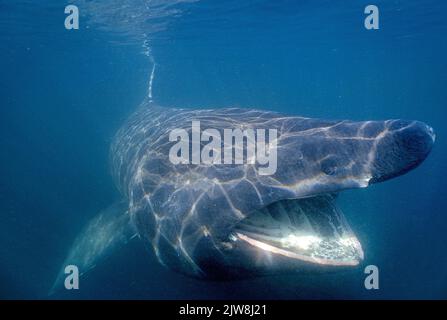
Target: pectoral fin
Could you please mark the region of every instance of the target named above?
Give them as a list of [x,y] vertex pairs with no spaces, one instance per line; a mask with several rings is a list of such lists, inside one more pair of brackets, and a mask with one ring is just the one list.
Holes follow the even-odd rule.
[[136,232],[131,225],[128,212],[127,202],[122,201],[113,205],[102,211],[88,223],[81,233],[77,236],[66,258],[50,292],[50,295],[59,290],[64,288],[64,283],[65,275],[64,271],[66,266],[73,265],[77,267],[81,276],[93,268],[102,259],[119,247],[125,244],[131,239],[136,236]]

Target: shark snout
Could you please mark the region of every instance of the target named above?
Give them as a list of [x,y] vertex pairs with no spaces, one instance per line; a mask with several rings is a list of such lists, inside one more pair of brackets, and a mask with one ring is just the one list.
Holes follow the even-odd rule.
[[435,134],[433,128],[422,122],[418,121],[412,121],[396,120],[390,122],[386,132],[376,145],[375,158],[372,164],[372,183],[384,181],[403,174],[411,170],[421,164],[426,158],[432,149],[435,139]]

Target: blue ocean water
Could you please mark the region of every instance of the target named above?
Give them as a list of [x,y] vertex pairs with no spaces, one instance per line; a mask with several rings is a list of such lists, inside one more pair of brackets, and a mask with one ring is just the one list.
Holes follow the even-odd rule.
[[[204,298],[255,298],[288,299],[348,298],[369,299],[447,298],[447,223],[445,190],[447,118],[447,38],[446,1],[373,1],[380,11],[380,30],[366,30],[364,9],[370,1],[265,1],[192,1],[108,1],[0,0],[0,298],[48,298],[48,292],[75,236],[95,214],[120,198],[110,174],[108,153],[113,134],[147,95],[151,70],[156,65],[151,89],[154,101],[160,105],[197,108],[216,108],[228,106],[253,107],[309,117],[362,120],[404,118],[424,121],[434,127],[437,138],[432,153],[420,167],[401,177],[360,190],[345,191],[340,197],[340,204],[365,251],[364,265],[378,265],[380,272],[380,290],[365,290],[363,268],[339,273],[266,277],[232,282],[204,282],[182,276],[160,266],[140,242],[133,241],[110,257],[81,279],[80,290],[57,293],[53,298],[119,298],[123,299]],[[64,29],[65,5],[75,3],[80,10],[80,30]]]

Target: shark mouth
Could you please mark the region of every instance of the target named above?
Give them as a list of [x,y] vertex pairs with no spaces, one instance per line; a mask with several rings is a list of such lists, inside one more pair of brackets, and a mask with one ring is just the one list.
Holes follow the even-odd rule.
[[361,245],[349,226],[341,211],[335,205],[335,196],[327,194],[319,196],[301,199],[290,199],[278,201],[254,212],[236,225],[230,237],[234,241],[243,241],[259,251],[283,256],[312,264],[332,266],[357,266],[364,257]]

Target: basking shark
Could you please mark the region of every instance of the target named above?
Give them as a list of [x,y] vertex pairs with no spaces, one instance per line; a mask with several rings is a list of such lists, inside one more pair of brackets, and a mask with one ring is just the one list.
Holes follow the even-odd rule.
[[[110,154],[113,176],[123,197],[122,201],[101,212],[85,228],[74,242],[53,289],[61,288],[65,265],[76,265],[82,273],[89,271],[103,257],[133,237],[141,239],[154,254],[160,263],[174,270],[195,277],[207,279],[226,279],[311,270],[334,270],[358,265],[364,257],[361,244],[336,204],[337,194],[346,189],[361,188],[399,176],[418,166],[429,154],[435,139],[433,129],[420,121],[393,120],[381,121],[345,121],[316,119],[285,115],[270,111],[236,108],[210,109],[186,109],[164,108],[148,102],[143,104],[127,121],[117,134],[112,144]],[[202,129],[211,128],[220,133],[228,128],[245,130],[249,128],[276,130],[275,147],[278,167],[271,175],[260,174],[260,163],[247,162],[240,164],[210,164],[172,163],[169,158],[169,152],[175,142],[168,139],[172,130],[181,128],[190,133],[192,121],[200,121]]]

